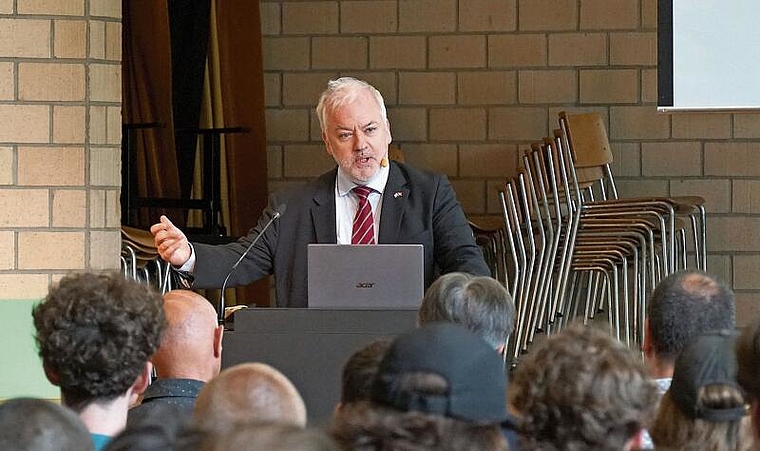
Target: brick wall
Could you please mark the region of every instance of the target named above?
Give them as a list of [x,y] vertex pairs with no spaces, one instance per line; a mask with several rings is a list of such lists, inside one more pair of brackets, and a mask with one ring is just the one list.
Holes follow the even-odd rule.
[[333,164],[319,142],[320,131],[312,109],[327,80],[340,75],[358,76],[376,85],[386,98],[394,141],[402,147],[409,163],[449,174],[468,216],[499,215],[496,187],[514,172],[520,147],[547,134],[556,124],[557,111],[599,111],[605,118],[616,159],[614,168],[623,196],[696,194],[707,198],[709,229],[709,270],[736,289],[740,323],[755,315],[760,297],[760,193],[760,152],[760,115],[719,113],[662,115],[655,112],[657,0],[385,0],[283,1],[261,0],[265,72],[270,185],[273,189],[320,174]]
[[45,295],[49,283],[69,270],[118,268],[120,214],[119,209],[121,116],[121,0],[0,0],[0,294],[1,299],[39,299]]

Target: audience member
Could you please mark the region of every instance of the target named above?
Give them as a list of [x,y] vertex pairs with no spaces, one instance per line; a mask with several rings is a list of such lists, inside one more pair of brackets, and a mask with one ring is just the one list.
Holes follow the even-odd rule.
[[374,341],[352,354],[343,367],[342,372],[341,395],[339,409],[343,405],[359,401],[369,400],[371,397],[371,390],[373,378],[377,372],[379,365],[390,345],[390,341],[383,339],[379,339]]
[[636,447],[642,430],[655,411],[656,389],[647,377],[645,369],[633,352],[601,330],[576,324],[555,335],[548,337],[544,343],[534,348],[518,366],[510,386],[511,403],[521,416],[523,436],[520,447],[525,450],[579,450],[628,450]]
[[[459,324],[482,338],[506,359],[507,341],[514,328],[516,311],[513,301],[505,287],[492,277],[478,276],[460,272],[454,272],[440,276],[426,291],[418,313],[418,321],[420,325],[441,322]],[[509,413],[508,417],[502,425],[502,430],[511,450],[516,451],[518,447],[517,420]]]
[[0,449],[5,450],[48,451],[52,450],[63,451],[84,451],[93,449],[93,444],[87,429],[74,412],[64,407],[45,400],[26,398],[17,398],[0,403]]
[[141,405],[129,410],[128,426],[159,404],[177,404],[176,414],[190,419],[196,398],[204,383],[219,373],[221,365],[222,340],[223,326],[218,326],[216,312],[207,299],[191,291],[185,290],[173,290],[164,295],[164,310],[167,320],[167,327],[161,345],[151,359],[158,378],[148,387],[143,396]]
[[753,446],[749,418],[745,418],[744,396],[736,380],[737,365],[734,350],[734,337],[731,331],[720,331],[699,336],[681,352],[675,363],[673,379],[669,389],[662,398],[655,423],[650,432],[657,449],[673,449],[688,451],[710,450],[715,451],[749,451]]
[[219,451],[236,450],[259,451],[339,451],[340,449],[336,442],[324,431],[316,428],[305,428],[290,424],[249,422],[237,422],[228,432],[221,434],[203,434],[181,444],[176,450],[199,451]]
[[491,277],[477,276],[460,272],[454,272],[440,276],[426,291],[418,315],[420,325],[438,322],[458,323],[481,337],[500,353],[505,352],[506,342],[513,330],[515,322],[515,307],[510,295],[501,283]]
[[274,422],[304,427],[306,423],[306,409],[300,394],[286,376],[270,366],[262,363],[243,363],[226,369],[204,386],[197,399],[192,422],[201,429],[215,433],[224,433],[237,421]]
[[679,272],[666,277],[655,289],[648,304],[645,322],[645,334],[642,347],[649,375],[656,380],[661,395],[669,388],[675,360],[681,350],[697,336],[709,331],[723,329],[733,329],[735,324],[734,296],[732,291],[706,274],[699,272]]
[[77,412],[91,434],[96,449],[100,449],[125,426],[129,401],[134,393],[141,393],[148,385],[152,366],[148,360],[158,347],[165,325],[165,319],[161,298],[146,285],[126,279],[117,273],[105,274],[83,273],[63,277],[57,285],[51,289],[45,299],[33,309],[36,338],[45,373],[51,383],[60,387],[62,403]]
[[505,400],[506,378],[501,360],[483,340],[460,326],[449,324],[434,324],[400,336],[394,341],[381,362],[372,386],[371,401],[361,401],[344,406],[342,414],[337,416],[333,425],[333,435],[344,448],[350,450],[385,450],[389,449],[410,450],[506,450],[506,443],[500,432],[499,424],[506,419],[506,404]]
[[738,382],[746,394],[750,405],[751,420],[756,438],[760,439],[760,317],[759,317],[743,330],[738,340],[736,348],[736,353],[738,366],[737,377]]

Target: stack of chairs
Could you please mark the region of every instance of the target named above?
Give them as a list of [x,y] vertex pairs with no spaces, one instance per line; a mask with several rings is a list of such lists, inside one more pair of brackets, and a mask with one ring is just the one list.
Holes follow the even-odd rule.
[[121,270],[124,276],[150,285],[163,294],[172,289],[172,279],[170,275],[170,265],[161,259],[155,247],[153,236],[149,231],[127,226],[122,226],[121,231],[122,243],[120,259],[121,263]]
[[[509,348],[513,363],[527,350],[537,332],[552,333],[571,320],[580,319],[587,323],[604,311],[612,334],[637,350],[643,339],[643,321],[647,298],[658,282],[672,272],[692,266],[706,270],[706,218],[703,199],[696,196],[684,198],[657,197],[643,198],[619,198],[611,171],[612,155],[603,121],[597,113],[569,115],[563,112],[559,115],[559,127],[553,135],[533,144],[526,150],[516,177],[506,182],[501,197],[505,234],[503,244],[507,249],[505,282],[517,306],[517,324]],[[687,258],[692,247],[694,259]],[[691,247],[687,241],[687,234],[692,238]]]

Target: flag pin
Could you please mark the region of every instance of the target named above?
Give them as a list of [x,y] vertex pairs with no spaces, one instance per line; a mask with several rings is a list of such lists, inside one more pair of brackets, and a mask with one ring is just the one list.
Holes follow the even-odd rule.
[[403,197],[403,193],[404,192],[398,191],[394,193],[393,196],[395,198]]

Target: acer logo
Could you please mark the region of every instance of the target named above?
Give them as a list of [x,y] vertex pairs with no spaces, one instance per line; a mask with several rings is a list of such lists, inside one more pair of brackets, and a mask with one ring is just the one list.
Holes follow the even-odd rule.
[[375,284],[376,283],[370,282],[359,282],[354,286],[357,288],[373,288]]

